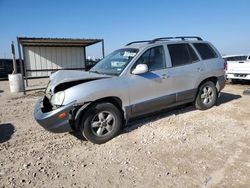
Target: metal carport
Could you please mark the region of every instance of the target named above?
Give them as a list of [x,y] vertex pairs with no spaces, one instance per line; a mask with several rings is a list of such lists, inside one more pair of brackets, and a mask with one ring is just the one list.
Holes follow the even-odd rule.
[[23,75],[26,80],[26,86],[27,84],[27,78],[47,77],[53,72],[61,69],[68,70],[85,70],[86,56],[86,47],[101,42],[102,44],[102,56],[104,57],[104,39],[84,39],[62,38],[45,38],[17,37],[18,48],[19,52],[19,57],[24,60],[24,71]]

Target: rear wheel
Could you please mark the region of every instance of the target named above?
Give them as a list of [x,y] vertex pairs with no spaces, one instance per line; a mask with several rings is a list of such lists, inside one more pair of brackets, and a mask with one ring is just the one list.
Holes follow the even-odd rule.
[[84,117],[82,118],[81,131],[81,132],[86,139],[94,143],[99,144],[105,143],[115,137],[119,132],[122,126],[122,117],[121,113],[117,107],[111,103],[103,102],[101,103],[97,103],[93,105],[84,113]]
[[195,106],[197,109],[204,110],[211,108],[215,103],[217,99],[218,93],[217,95],[217,90],[214,83],[212,81],[208,81],[204,83],[199,87],[199,90],[195,100]]

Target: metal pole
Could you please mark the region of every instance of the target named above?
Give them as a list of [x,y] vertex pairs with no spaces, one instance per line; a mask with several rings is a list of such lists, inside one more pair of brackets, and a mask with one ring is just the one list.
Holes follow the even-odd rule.
[[21,51],[20,42],[18,36],[17,39],[18,48],[19,56],[19,62],[22,76],[23,88],[24,88],[23,92],[24,96],[26,94],[26,90],[24,80],[24,76],[23,65]]
[[105,57],[104,44],[104,39],[102,39],[102,53],[103,59]]
[[85,72],[86,70],[86,47],[83,47],[84,59],[84,68],[83,66]]
[[22,60],[23,64],[24,72],[26,84],[27,87],[28,85],[28,77],[26,69],[26,62],[25,55],[23,52],[23,62]]

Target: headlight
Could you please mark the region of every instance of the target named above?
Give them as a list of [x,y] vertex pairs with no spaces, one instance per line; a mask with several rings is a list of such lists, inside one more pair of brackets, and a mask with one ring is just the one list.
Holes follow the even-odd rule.
[[50,80],[45,91],[45,94],[50,94],[51,92],[51,83]]
[[65,97],[65,92],[63,91],[62,91],[55,93],[52,97],[50,102],[51,102],[52,105],[60,105],[58,106],[62,105]]

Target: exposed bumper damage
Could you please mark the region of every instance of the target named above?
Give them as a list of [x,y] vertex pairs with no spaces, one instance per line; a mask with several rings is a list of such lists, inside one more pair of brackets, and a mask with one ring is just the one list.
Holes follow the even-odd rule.
[[36,120],[42,127],[51,132],[58,133],[66,132],[70,132],[73,131],[72,127],[73,121],[72,114],[71,114],[74,107],[75,101],[74,101],[67,105],[63,106],[60,107],[54,110],[51,110],[49,105],[51,105],[46,101],[46,97],[41,97],[35,105],[34,116]]

